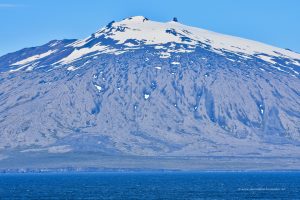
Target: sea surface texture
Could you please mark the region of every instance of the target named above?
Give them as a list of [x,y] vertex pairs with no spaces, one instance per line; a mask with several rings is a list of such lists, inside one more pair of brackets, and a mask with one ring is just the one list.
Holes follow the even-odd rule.
[[139,173],[126,173],[78,173],[60,174],[56,173],[50,174],[4,174],[0,175],[0,199],[7,199],[11,200],[16,199],[119,199],[168,199],[172,200],[191,199],[289,199],[300,199],[300,173],[288,172],[284,173],[272,172],[256,172],[246,173],[238,172],[226,173],[220,172],[198,173],[169,173],[163,172]]

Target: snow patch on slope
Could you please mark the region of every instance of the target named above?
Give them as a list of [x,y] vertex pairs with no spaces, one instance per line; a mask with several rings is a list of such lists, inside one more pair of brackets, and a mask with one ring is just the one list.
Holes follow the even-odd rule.
[[50,50],[44,53],[32,56],[25,59],[17,62],[11,65],[24,65],[40,59],[48,56],[51,55],[51,54],[56,52],[56,50]]
[[59,61],[60,63],[67,64],[82,57],[84,55],[95,52],[100,51],[102,51],[106,49],[108,47],[104,46],[102,46],[96,45],[91,48],[83,48],[78,50],[76,49],[68,56]]
[[102,90],[102,87],[98,85],[94,84],[96,85],[94,85],[99,92]]
[[66,69],[69,71],[74,71],[78,69],[79,68],[77,68],[73,66],[70,66]]

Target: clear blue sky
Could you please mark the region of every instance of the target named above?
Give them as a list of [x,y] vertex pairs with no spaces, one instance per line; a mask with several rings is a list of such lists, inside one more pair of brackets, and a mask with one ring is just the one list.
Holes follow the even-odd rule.
[[142,15],[157,21],[168,21],[176,15],[181,23],[219,32],[242,37],[259,41],[283,48],[289,48],[300,53],[300,0],[0,0],[0,55],[27,47],[41,45],[53,39],[73,38],[77,39],[84,38],[108,23],[113,20],[119,20],[129,16]]

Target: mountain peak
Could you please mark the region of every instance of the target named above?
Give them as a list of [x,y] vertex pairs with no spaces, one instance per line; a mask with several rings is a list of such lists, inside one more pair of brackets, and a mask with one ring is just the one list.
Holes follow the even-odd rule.
[[144,22],[149,20],[149,19],[143,16],[134,16],[126,18],[122,21],[138,22]]
[[[127,52],[134,51],[140,49],[152,49],[162,58],[170,58],[173,53],[187,53],[194,52],[198,49],[204,49],[224,57],[236,57],[252,60],[258,59],[273,64],[278,64],[278,60],[284,60],[290,64],[300,66],[300,54],[284,49],[271,46],[266,44],[237,37],[222,34],[199,28],[189,26],[179,23],[175,16],[172,21],[166,22],[159,22],[150,20],[143,16],[132,16],[119,21],[112,21],[109,24],[85,39],[76,41],[71,44],[67,44],[65,49],[50,51],[45,51],[37,55],[33,55],[27,59],[16,62],[12,62],[14,66],[19,66],[21,62],[28,64],[38,62],[42,59],[48,58],[53,54],[59,54],[58,59],[53,64],[68,64],[92,55],[107,54],[114,54],[118,55]],[[49,45],[51,48],[59,43],[55,42]]]
[[[237,37],[221,34],[198,28],[189,26],[179,23],[177,17],[174,17],[172,21],[166,23],[153,21],[143,16],[133,16],[117,22],[113,21],[107,26],[94,34],[90,37],[80,41],[76,42],[73,46],[77,48],[89,47],[89,49],[84,49],[82,53],[87,53],[103,51],[105,53],[117,52],[121,53],[135,49],[150,47],[158,49],[163,52],[164,55],[169,54],[172,52],[192,52],[198,47],[205,48],[224,56],[227,54],[234,54],[246,58],[251,58],[255,57],[274,64],[277,57],[292,59],[293,64],[300,65],[295,59],[300,59],[300,55],[294,52],[264,44],[259,42],[249,40]],[[75,59],[83,55],[76,51]],[[72,61],[75,55],[71,55],[71,58],[67,58],[68,61]],[[90,47],[92,43],[94,47]]]

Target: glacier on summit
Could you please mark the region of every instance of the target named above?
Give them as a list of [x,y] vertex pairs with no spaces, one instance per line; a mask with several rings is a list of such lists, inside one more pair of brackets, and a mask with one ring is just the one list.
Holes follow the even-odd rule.
[[184,157],[191,156],[260,158],[283,157],[300,158],[300,54],[292,51],[275,47],[254,41],[226,35],[184,25],[175,20],[165,23],[152,21],[142,16],[134,16],[118,22],[114,21],[85,39],[79,40],[54,40],[42,46],[23,49],[0,57],[0,161],[0,165],[7,160],[35,154],[43,158],[55,155],[61,156],[74,153],[98,156],[142,156],[159,157],[163,156]]

